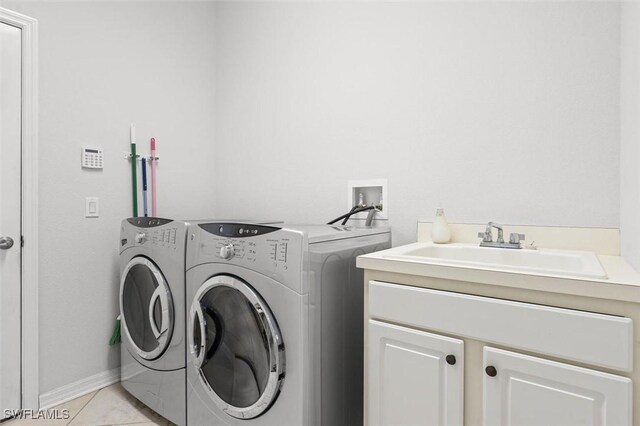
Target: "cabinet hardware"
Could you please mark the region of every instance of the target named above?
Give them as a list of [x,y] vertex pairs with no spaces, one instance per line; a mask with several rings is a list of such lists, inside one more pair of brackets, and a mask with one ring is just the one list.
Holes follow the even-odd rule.
[[448,364],[451,365],[455,365],[456,363],[456,359],[455,355],[447,355],[445,359]]
[[485,369],[486,374],[491,377],[495,377],[497,374],[497,369],[493,366],[487,366]]

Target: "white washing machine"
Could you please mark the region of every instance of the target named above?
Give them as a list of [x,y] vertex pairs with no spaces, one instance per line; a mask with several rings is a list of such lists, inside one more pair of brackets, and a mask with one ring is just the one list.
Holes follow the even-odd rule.
[[187,324],[187,420],[189,425],[265,425],[282,426],[329,425],[333,426],[362,424],[363,336],[363,272],[355,267],[356,256],[390,247],[390,231],[386,228],[358,228],[343,226],[267,226],[242,223],[201,223],[189,229],[187,245],[187,301],[189,308]]
[[121,383],[125,389],[160,415],[179,425],[186,425],[185,374],[185,254],[188,223],[158,218],[142,217],[123,220],[121,226],[120,241],[121,245],[120,258],[121,271],[120,302],[122,343],[121,348]]

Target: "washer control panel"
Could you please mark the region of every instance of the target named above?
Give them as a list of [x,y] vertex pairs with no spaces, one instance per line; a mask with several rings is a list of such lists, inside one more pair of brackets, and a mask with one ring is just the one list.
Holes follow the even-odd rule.
[[213,235],[230,238],[241,238],[254,237],[271,233],[280,230],[281,228],[271,226],[236,223],[205,223],[198,226]]
[[289,239],[268,239],[268,250],[269,258],[276,264],[280,262],[285,265],[287,261]]
[[285,230],[275,227],[260,225],[224,223],[211,223],[207,224],[199,224],[200,232],[190,229],[188,239],[188,267],[203,263],[221,262],[243,267],[262,273],[282,282],[297,286],[300,285],[302,258],[303,234],[295,231]]
[[288,269],[290,238],[268,238],[262,241],[256,240],[216,238],[213,253],[216,258],[223,260],[243,260],[250,263],[255,263],[259,258],[263,261],[268,260],[271,265],[276,268],[280,267],[284,269]]

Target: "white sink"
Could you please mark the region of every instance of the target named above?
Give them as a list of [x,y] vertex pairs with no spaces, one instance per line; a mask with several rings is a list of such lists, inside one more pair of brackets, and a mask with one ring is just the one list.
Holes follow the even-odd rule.
[[560,276],[583,277],[606,279],[607,276],[596,255],[592,252],[548,249],[517,249],[485,248],[478,245],[457,243],[442,245],[431,243],[416,243],[389,250],[381,257],[396,260],[402,260],[439,265],[498,270],[510,272]]

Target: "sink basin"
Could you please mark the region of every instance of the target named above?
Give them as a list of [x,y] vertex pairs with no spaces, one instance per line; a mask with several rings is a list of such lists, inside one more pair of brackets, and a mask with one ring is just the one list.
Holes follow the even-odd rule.
[[607,276],[596,255],[592,252],[549,249],[507,249],[479,247],[479,245],[457,243],[453,244],[440,245],[432,243],[416,243],[387,251],[384,258],[450,266],[497,270],[511,272],[559,276],[580,277],[606,279]]

